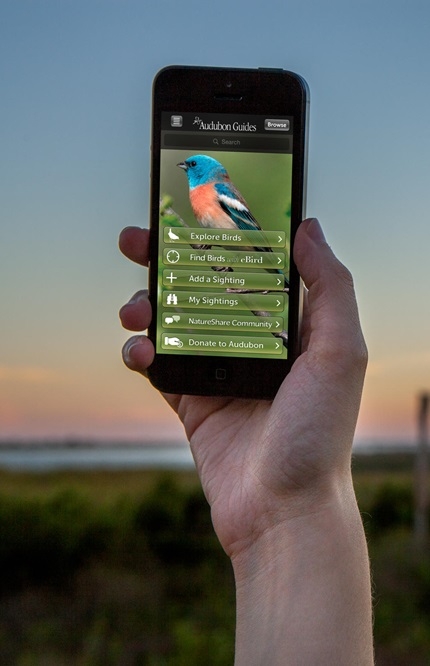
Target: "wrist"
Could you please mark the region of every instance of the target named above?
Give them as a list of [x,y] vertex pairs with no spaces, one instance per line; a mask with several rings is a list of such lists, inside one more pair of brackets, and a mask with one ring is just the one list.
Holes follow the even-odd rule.
[[366,544],[361,520],[351,482],[340,488],[334,488],[316,503],[310,502],[306,512],[290,516],[264,532],[252,543],[232,554],[232,562],[235,576],[237,600],[237,632],[236,665],[269,663],[274,664],[295,663],[296,654],[307,654],[300,663],[328,665],[333,663],[366,666],[373,663],[372,640],[370,579]]
[[345,480],[342,484],[334,484],[330,487],[322,489],[313,489],[299,494],[265,519],[265,524],[261,525],[246,541],[233,545],[230,555],[235,575],[236,584],[241,584],[242,579],[247,583],[250,576],[265,576],[267,567],[273,570],[279,559],[283,567],[283,560],[293,550],[306,549],[313,538],[320,540],[322,535],[328,539],[339,531],[352,529],[363,530],[355,497],[352,481]]
[[266,561],[272,562],[273,550],[279,555],[289,548],[289,544],[293,543],[297,546],[305,540],[305,536],[319,530],[322,524],[327,523],[329,527],[337,514],[344,516],[357,514],[357,507],[350,469],[346,472],[338,470],[308,487],[295,489],[278,495],[264,488],[255,494],[253,505],[258,509],[254,514],[249,511],[245,520],[241,519],[242,530],[235,530],[236,540],[231,539],[224,547],[232,562],[236,576],[240,580],[242,568],[255,561],[256,567],[264,572]]

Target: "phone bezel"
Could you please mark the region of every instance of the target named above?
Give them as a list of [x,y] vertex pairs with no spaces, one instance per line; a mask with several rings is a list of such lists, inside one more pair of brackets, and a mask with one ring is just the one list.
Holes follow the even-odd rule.
[[[147,335],[155,344],[156,338],[159,223],[159,191],[162,112],[229,113],[288,115],[294,117],[293,163],[291,217],[291,243],[292,247],[298,226],[305,215],[308,118],[309,93],[307,84],[299,75],[283,70],[192,67],[184,66],[170,66],[161,70],[154,79],[153,92],[151,143],[151,217],[149,295],[153,310],[152,322]],[[214,357],[203,355],[156,354],[153,362],[148,370],[148,376],[152,384],[162,392],[201,395],[220,395],[269,399],[273,397],[299,353],[302,298],[302,285],[295,263],[291,259],[288,333],[288,359],[243,358],[239,357]],[[188,92],[198,90],[198,95]]]

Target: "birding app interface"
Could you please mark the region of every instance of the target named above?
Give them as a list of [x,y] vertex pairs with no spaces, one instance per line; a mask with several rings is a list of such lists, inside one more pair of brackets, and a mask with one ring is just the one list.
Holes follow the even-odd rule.
[[288,358],[288,320],[293,126],[292,117],[181,113],[173,111],[162,115],[160,183],[160,214],[157,339],[157,353],[270,358]]

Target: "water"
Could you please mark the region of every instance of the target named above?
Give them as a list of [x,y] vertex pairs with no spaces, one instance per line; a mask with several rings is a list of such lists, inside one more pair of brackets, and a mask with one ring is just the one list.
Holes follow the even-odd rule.
[[124,470],[147,469],[194,469],[194,463],[189,447],[176,445],[170,446],[102,446],[47,446],[35,445],[33,446],[18,446],[12,447],[0,446],[0,469],[15,471],[27,471],[42,472],[71,469],[88,470]]
[[[45,472],[61,470],[123,470],[146,469],[184,470],[196,468],[188,446],[179,444],[140,445],[127,443],[121,444],[111,444],[95,443],[87,445],[80,442],[72,444],[62,443],[19,443],[14,445],[0,442],[0,469],[15,471]],[[415,444],[408,442],[382,442],[358,442],[354,448],[355,453],[362,454],[412,452]]]

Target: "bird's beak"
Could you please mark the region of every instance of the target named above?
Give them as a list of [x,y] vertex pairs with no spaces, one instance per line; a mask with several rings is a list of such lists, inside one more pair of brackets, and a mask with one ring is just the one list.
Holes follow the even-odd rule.
[[177,166],[186,171],[188,168],[188,164],[187,166],[186,162],[181,162],[177,164]]

